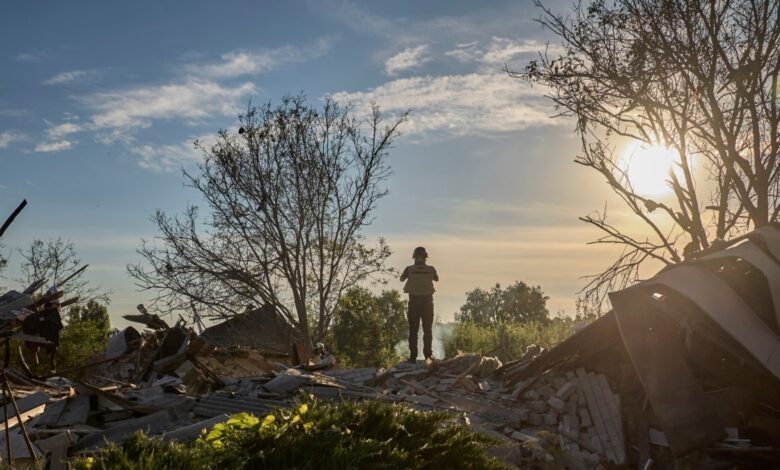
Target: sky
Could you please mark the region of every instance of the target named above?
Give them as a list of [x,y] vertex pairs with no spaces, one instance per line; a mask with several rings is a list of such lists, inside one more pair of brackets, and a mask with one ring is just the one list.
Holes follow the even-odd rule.
[[[277,102],[283,95],[303,92],[315,106],[328,95],[364,113],[373,100],[390,116],[412,109],[389,159],[394,174],[387,182],[390,194],[382,200],[366,233],[370,238],[385,237],[394,252],[389,264],[399,269],[410,263],[414,246],[425,245],[441,277],[436,296],[437,316],[450,321],[470,289],[520,281],[539,286],[550,296],[549,310],[571,312],[585,275],[596,273],[610,262],[611,251],[586,244],[599,235],[577,217],[602,208],[610,196],[602,180],[573,162],[580,145],[571,120],[553,117],[557,112],[542,89],[510,77],[503,69],[521,69],[542,50],[561,50],[555,38],[534,21],[541,14],[531,1],[491,2],[435,1],[357,2],[326,0],[277,2],[222,1],[154,2],[3,2],[0,11],[0,214],[9,214],[24,197],[30,203],[5,236],[2,249],[10,258],[3,284],[14,287],[20,257],[15,251],[36,238],[70,239],[88,268],[87,279],[112,293],[110,310],[114,324],[152,296],[138,290],[125,267],[140,260],[135,249],[156,233],[150,218],[157,208],[173,215],[200,201],[194,190],[183,186],[182,169],[193,169],[202,156],[192,141],[213,139],[219,129],[236,130],[238,114],[251,103]],[[556,11],[568,11],[570,0],[544,2]],[[387,286],[401,289],[396,279]]]

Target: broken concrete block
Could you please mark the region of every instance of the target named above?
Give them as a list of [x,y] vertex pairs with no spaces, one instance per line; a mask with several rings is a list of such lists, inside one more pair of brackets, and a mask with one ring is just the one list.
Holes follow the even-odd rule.
[[542,412],[546,411],[547,407],[546,403],[543,401],[539,400],[535,400],[528,403],[528,404],[531,409],[536,412],[542,413]]
[[567,382],[565,378],[561,377],[556,377],[552,379],[552,384],[555,389],[559,389],[563,387],[566,382]]
[[556,390],[552,387],[546,384],[539,387],[537,387],[537,391],[546,399],[547,399],[555,395]]
[[528,390],[523,393],[523,398],[530,400],[537,400],[540,396],[538,392],[534,390]]
[[518,416],[521,421],[527,421],[531,410],[525,407],[521,407],[517,409],[517,414]]
[[579,415],[580,421],[582,426],[588,428],[592,426],[593,425],[591,417],[589,412],[588,409],[583,407],[579,409]]
[[550,426],[556,426],[558,423],[558,414],[554,412],[549,412],[544,415],[544,424]]
[[572,396],[576,390],[576,385],[572,382],[566,382],[556,391],[555,396],[560,399],[564,401],[568,400]]
[[575,400],[570,399],[566,404],[566,408],[565,413],[574,416],[578,416],[578,406]]
[[566,407],[566,403],[562,400],[556,396],[552,396],[547,400],[547,404],[554,409],[559,413],[563,412]]
[[544,420],[544,415],[540,413],[535,412],[531,412],[528,416],[528,423],[534,426],[540,426],[543,424]]

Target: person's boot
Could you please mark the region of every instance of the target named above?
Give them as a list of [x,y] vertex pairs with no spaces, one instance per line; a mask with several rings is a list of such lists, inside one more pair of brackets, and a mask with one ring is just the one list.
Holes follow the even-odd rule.
[[407,363],[412,364],[416,364],[416,358],[408,358],[406,361]]

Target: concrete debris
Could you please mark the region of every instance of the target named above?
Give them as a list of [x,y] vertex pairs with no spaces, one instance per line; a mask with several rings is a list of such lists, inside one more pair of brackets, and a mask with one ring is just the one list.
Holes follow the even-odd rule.
[[[497,358],[463,353],[442,360],[397,364],[389,368],[338,369],[335,357],[300,341],[286,323],[268,307],[252,310],[198,334],[181,320],[172,326],[139,307],[141,315],[130,318],[149,327],[141,332],[131,327],[112,335],[104,355],[82,368],[87,378],[77,383],[58,377],[41,378],[4,369],[11,397],[2,402],[10,449],[4,448],[6,439],[0,436],[0,458],[17,466],[45,458],[49,469],[63,468],[68,455],[96,449],[140,430],[166,440],[192,440],[231,414],[245,411],[259,415],[293,404],[301,392],[323,400],[379,400],[405,403],[417,409],[451,411],[455,419],[503,442],[493,452],[512,467],[578,469],[647,468],[676,456],[696,454],[733,464],[752,457],[750,468],[780,468],[780,389],[778,378],[780,371],[780,272],[775,263],[780,254],[780,229],[765,226],[740,244],[727,246],[725,250],[669,268],[655,278],[610,296],[614,309],[549,350],[530,344],[519,359],[502,364]],[[0,296],[0,332],[12,338],[34,305],[32,286],[22,292],[10,291]],[[763,353],[746,341],[752,333],[762,337]],[[711,303],[706,294],[716,291],[723,304]],[[735,320],[736,313],[752,318],[743,324]],[[697,280],[681,287],[682,278]],[[768,282],[756,284],[759,274]]]

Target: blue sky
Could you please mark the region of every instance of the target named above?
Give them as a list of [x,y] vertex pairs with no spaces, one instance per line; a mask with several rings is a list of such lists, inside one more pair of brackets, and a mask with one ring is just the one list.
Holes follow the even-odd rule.
[[[394,173],[369,235],[386,237],[395,252],[391,264],[403,268],[414,246],[426,245],[443,279],[438,288],[437,313],[446,321],[460,307],[467,289],[518,280],[540,285],[551,296],[550,309],[571,311],[584,274],[593,273],[608,262],[606,251],[584,245],[597,234],[577,221],[577,216],[602,208],[608,195],[600,180],[571,162],[579,149],[571,121],[549,118],[556,113],[542,91],[504,74],[504,64],[519,69],[553,38],[532,20],[540,15],[531,2],[379,2],[305,1],[287,2],[5,2],[0,9],[0,214],[8,214],[23,197],[31,204],[3,239],[5,252],[12,255],[4,284],[12,285],[19,256],[12,252],[32,238],[64,237],[73,241],[84,262],[90,263],[89,279],[112,292],[111,312],[115,320],[149,297],[135,288],[124,267],[139,260],[134,249],[156,233],[149,219],[157,207],[174,214],[199,197],[182,184],[181,168],[192,168],[201,156],[192,146],[193,139],[211,140],[220,128],[235,129],[237,114],[250,102],[275,101],[287,93],[305,92],[314,104],[326,96],[353,103],[360,113],[374,100],[390,115],[412,108],[412,115],[390,157]],[[551,1],[553,9],[569,8],[570,2]]]

